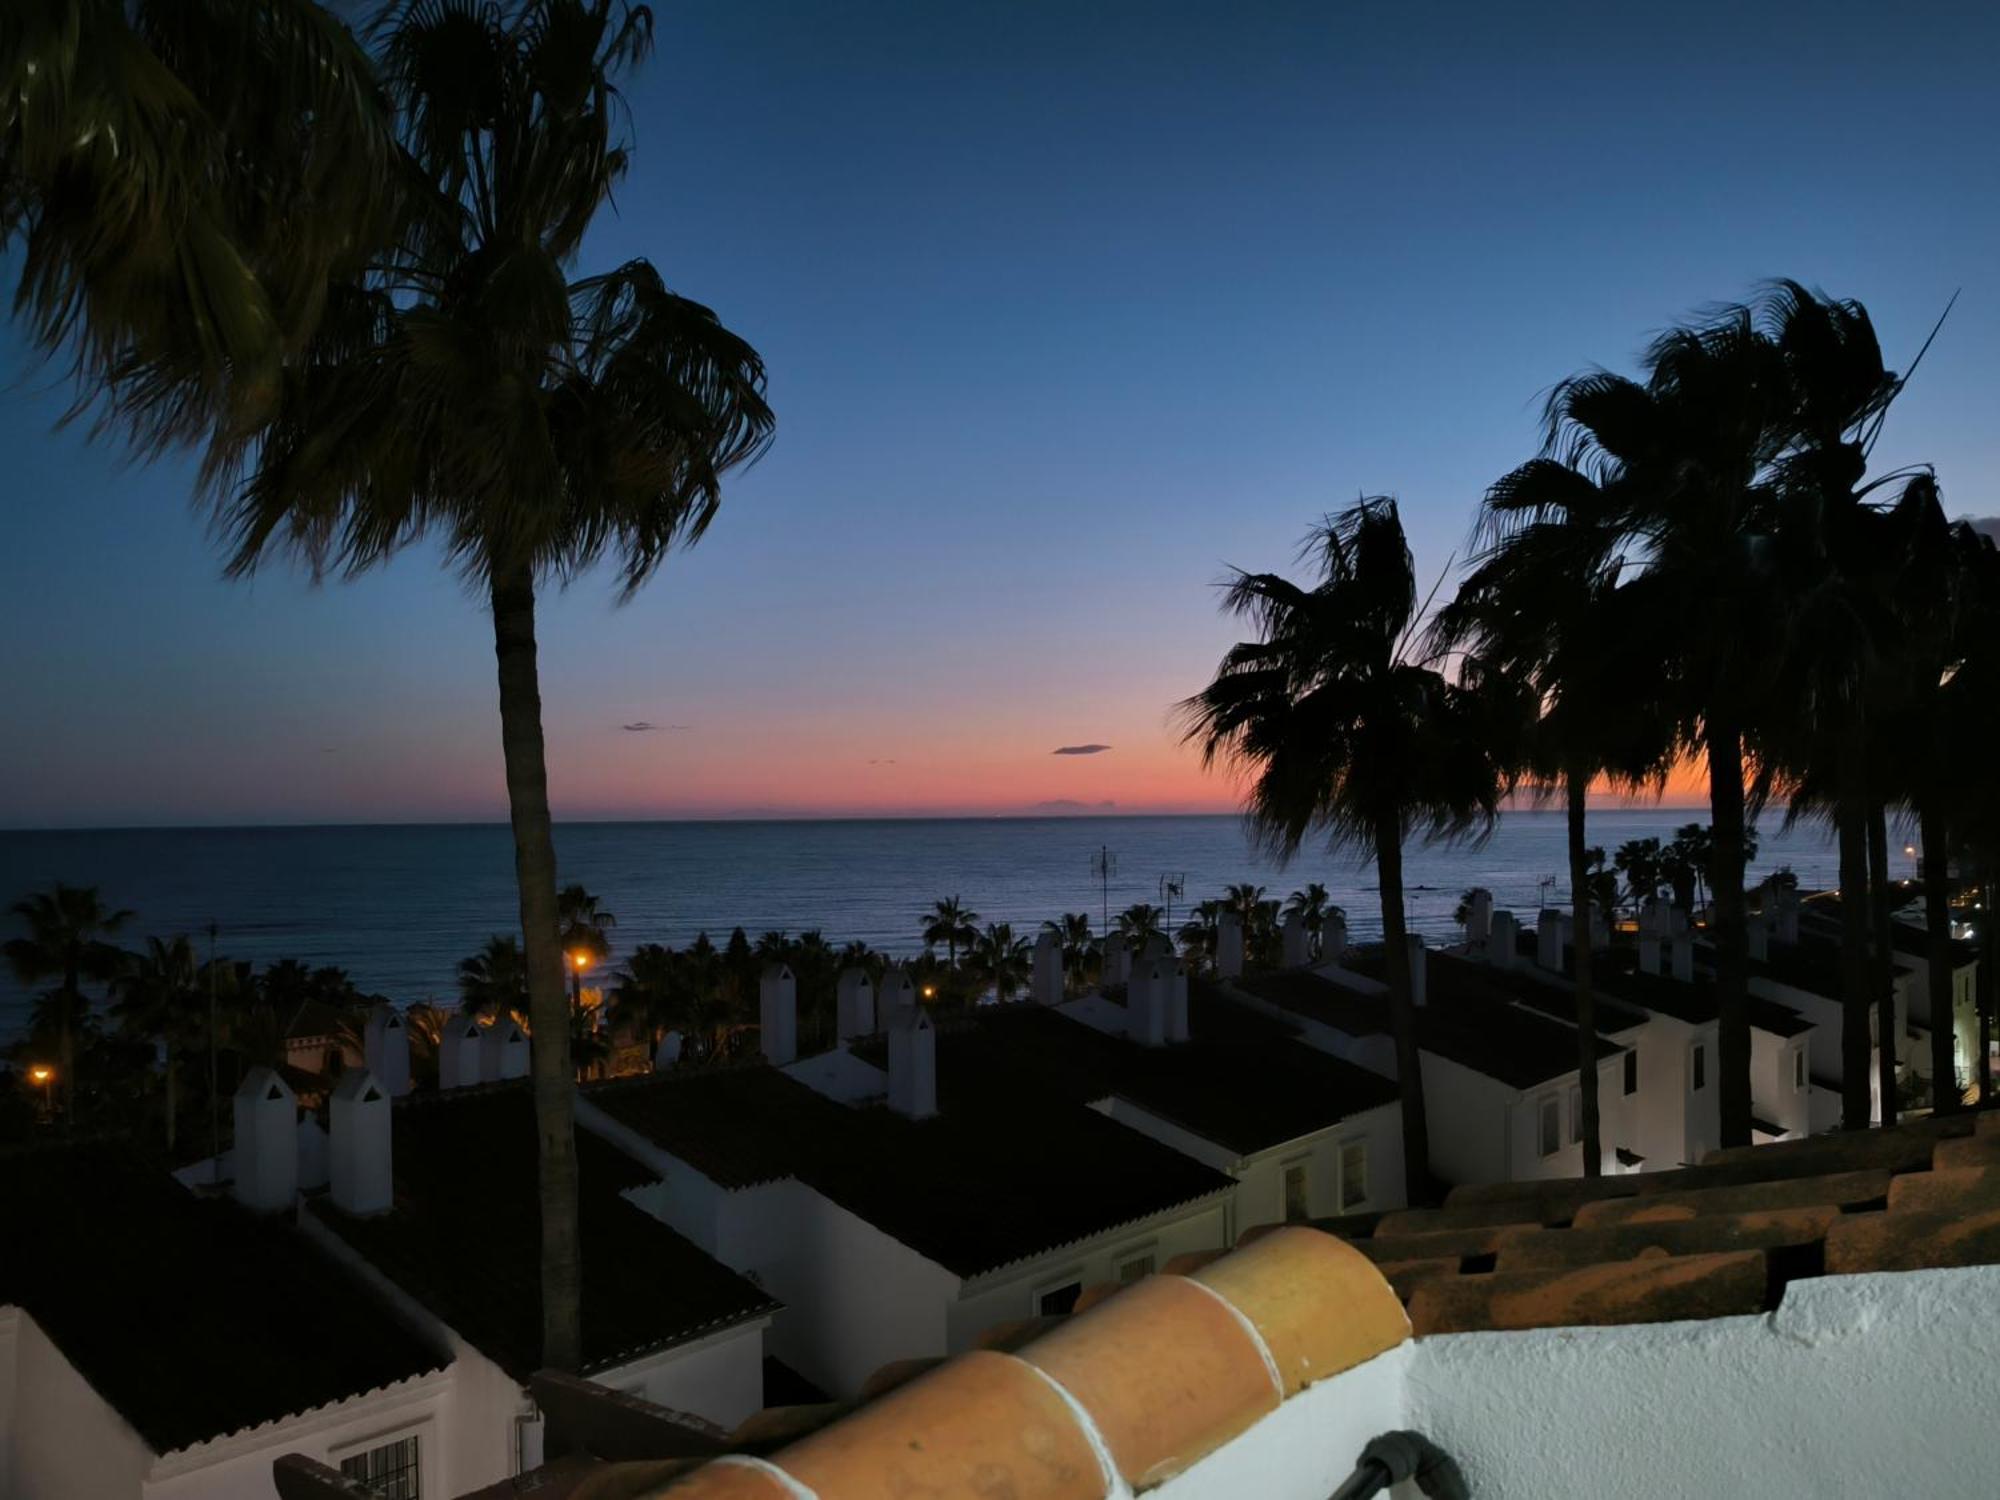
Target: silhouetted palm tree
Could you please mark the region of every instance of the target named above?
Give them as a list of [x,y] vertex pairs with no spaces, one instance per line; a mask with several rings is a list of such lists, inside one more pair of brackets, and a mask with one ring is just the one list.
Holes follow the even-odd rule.
[[962,946],[969,946],[978,934],[979,914],[965,907],[958,895],[934,901],[933,910],[921,918],[924,944],[928,949],[942,943],[947,947],[947,966],[957,968],[957,953]]
[[178,1068],[182,1050],[201,1032],[205,1001],[193,948],[185,934],[170,939],[148,938],[145,951],[135,955],[112,981],[114,1014],[121,1028],[130,1034],[157,1041],[162,1051],[164,1082],[164,1129],[166,1150],[171,1158],[176,1148],[179,1093]]
[[1486,739],[1490,726],[1470,691],[1447,680],[1414,650],[1423,624],[1413,565],[1394,500],[1374,496],[1327,520],[1308,537],[1305,552],[1318,564],[1318,580],[1305,587],[1277,575],[1239,573],[1227,590],[1226,608],[1257,626],[1257,637],[1230,648],[1210,686],[1181,705],[1188,739],[1200,742],[1205,765],[1226,758],[1252,773],[1247,809],[1252,825],[1280,858],[1289,858],[1313,835],[1335,846],[1369,848],[1377,864],[1403,1123],[1406,1173],[1413,1199],[1428,1195],[1429,1153],[1403,912],[1402,851],[1407,836],[1457,837],[1490,827],[1503,781]]
[[462,960],[457,968],[461,1010],[469,1015],[522,1018],[529,1013],[529,987],[526,960],[518,940],[510,936],[494,935],[479,953]]
[[610,554],[629,597],[674,549],[698,541],[718,508],[722,474],[759,454],[773,431],[760,358],[705,308],[672,293],[651,264],[636,259],[601,275],[570,279],[586,231],[628,164],[613,134],[621,103],[615,79],[650,49],[651,12],[616,0],[537,0],[507,8],[448,1],[393,10],[381,34],[381,67],[399,114],[401,142],[425,210],[358,284],[337,286],[223,519],[235,542],[234,571],[247,572],[275,543],[303,553],[314,566],[361,570],[429,535],[489,599],[494,627],[502,734],[529,987],[542,1188],[544,1362],[571,1371],[579,1363],[579,1276],[569,1004],[565,992],[536,655],[536,594],[543,582],[576,577]]
[[1126,939],[1129,949],[1135,952],[1143,946],[1149,938],[1160,933],[1164,914],[1160,907],[1151,903],[1139,902],[1114,915],[1117,932]]
[[1079,992],[1087,981],[1088,971],[1096,960],[1097,952],[1091,919],[1088,913],[1067,913],[1059,919],[1045,921],[1042,929],[1056,933],[1061,945],[1066,989],[1072,993]]
[[1005,1004],[1029,978],[1032,966],[1031,946],[1027,938],[1016,938],[1010,923],[987,924],[975,938],[968,953],[967,966],[969,975],[978,982],[991,987],[997,1000]]
[[18,981],[29,987],[53,979],[58,983],[50,998],[56,1010],[61,1091],[66,1124],[74,1122],[76,1034],[88,1008],[81,986],[85,980],[101,982],[113,978],[125,964],[125,954],[108,940],[133,916],[129,910],[108,908],[95,887],[74,887],[57,882],[47,891],[34,893],[12,904],[11,913],[25,924],[27,933],[6,941],[4,953]]
[[1309,937],[1309,951],[1314,958],[1321,957],[1324,927],[1331,918],[1345,919],[1345,913],[1341,907],[1331,902],[1328,888],[1322,883],[1312,882],[1288,895],[1283,907],[1284,916],[1299,916]]

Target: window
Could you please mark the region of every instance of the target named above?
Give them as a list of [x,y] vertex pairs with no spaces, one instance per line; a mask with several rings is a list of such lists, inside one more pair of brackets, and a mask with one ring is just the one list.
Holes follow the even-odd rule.
[[1794,1062],[1793,1075],[1795,1091],[1804,1091],[1807,1085],[1806,1059],[1805,1050],[1801,1049],[1794,1052]]
[[1690,1087],[1692,1092],[1701,1092],[1706,1086],[1706,1050],[1704,1044],[1696,1044],[1691,1048],[1690,1059]]
[[1340,1149],[1340,1180],[1339,1205],[1341,1212],[1345,1213],[1359,1208],[1368,1200],[1368,1156],[1366,1139],[1344,1142]]
[[1284,1165],[1283,1171],[1283,1208],[1285,1222],[1302,1222],[1310,1217],[1308,1164],[1305,1160]]
[[1573,1142],[1580,1142],[1583,1137],[1581,1092],[1580,1088],[1571,1088],[1568,1097],[1569,1139]]
[[1627,1097],[1636,1094],[1639,1086],[1639,1074],[1637,1053],[1636,1048],[1626,1051],[1623,1060],[1623,1092]]
[[421,1500],[419,1437],[412,1435],[339,1460],[342,1476],[358,1481],[367,1492],[384,1500]]
[[1539,1103],[1540,1154],[1545,1157],[1555,1155],[1561,1149],[1561,1129],[1560,1104],[1557,1096],[1552,1094],[1542,1098]]
[[1037,1303],[1037,1311],[1040,1316],[1048,1317],[1068,1315],[1073,1310],[1082,1290],[1081,1280],[1073,1280],[1039,1292]]
[[1139,1280],[1153,1273],[1155,1269],[1155,1256],[1149,1252],[1126,1260],[1118,1266],[1117,1277],[1120,1284],[1128,1284]]

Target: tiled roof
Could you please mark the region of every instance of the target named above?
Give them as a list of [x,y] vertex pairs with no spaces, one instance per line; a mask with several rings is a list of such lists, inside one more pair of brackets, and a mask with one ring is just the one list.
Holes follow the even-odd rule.
[[1306,1019],[1325,1024],[1350,1036],[1359,1037],[1388,1033],[1390,1026],[1385,996],[1362,993],[1350,986],[1338,983],[1310,970],[1252,971],[1228,982],[1245,993]]
[[[1521,967],[1506,970],[1435,952],[1428,959],[1433,976],[1453,968],[1472,968],[1486,985],[1509,996],[1516,1002],[1573,1026],[1576,1022],[1575,992],[1567,977],[1530,971]],[[1626,1031],[1646,1024],[1647,1014],[1604,993],[1593,975],[1593,991],[1597,1030],[1601,1035]]]
[[1395,1081],[1306,1046],[1282,1031],[1241,1025],[1238,1018],[1260,1019],[1197,981],[1190,993],[1191,1042],[1157,1049],[1102,1032],[1042,1006],[1022,1005],[980,1011],[969,1027],[942,1032],[939,1049],[940,1088],[974,1091],[1002,1111],[1025,1083],[1080,1104],[1114,1096],[1244,1156],[1280,1145],[1396,1100]]
[[585,1096],[611,1116],[728,1189],[794,1176],[902,1243],[960,1276],[971,1276],[1227,1190],[1232,1179],[1071,1101],[1038,1089],[1030,1076],[1002,1095],[940,1083],[938,1116],[913,1122],[881,1106],[840,1105],[763,1064],[611,1082],[589,1089]]
[[[1891,946],[1896,952],[1916,958],[1928,958],[1933,945],[1933,934],[1927,926],[1898,915],[1891,919]],[[1843,903],[1837,890],[1815,894],[1801,903],[1801,915],[1805,922],[1818,927],[1824,935],[1837,936]],[[1978,962],[1979,950],[1977,943],[1947,936],[1945,940],[1954,966],[1963,967]],[[1921,885],[1904,882],[1903,889],[1909,901],[1921,898]]]
[[1770,1310],[1791,1280],[1824,1274],[2000,1263],[2000,1112],[1926,1119],[1883,1130],[1822,1136],[1715,1152],[1699,1166],[1658,1173],[1465,1187],[1454,1190],[1443,1206],[1327,1223],[1378,1264],[1408,1303],[1418,1333],[1671,1320]]
[[[1689,982],[1639,970],[1632,950],[1620,949],[1611,953],[1601,982],[1608,994],[1696,1026],[1715,1022],[1719,1014],[1719,994],[1712,977],[1699,971]],[[1752,994],[1746,998],[1746,1014],[1752,1027],[1783,1038],[1801,1035],[1811,1030],[1813,1025],[1792,1008]]]
[[449,1358],[403,1327],[378,1300],[282,1219],[257,1219],[227,1199],[197,1199],[160,1168],[109,1142],[0,1153],[0,1303],[23,1307],[91,1386],[160,1454],[356,1396],[441,1368]]
[[[396,1105],[393,1126],[395,1205],[386,1215],[357,1220],[318,1200],[311,1211],[362,1256],[510,1374],[525,1381],[541,1361],[540,1232],[536,1134],[531,1093],[524,1083],[413,1097]],[[622,1197],[621,1190],[653,1181],[651,1174],[599,1138],[578,1130],[579,1226],[583,1252],[582,1335],[585,1370],[602,1369],[778,1309],[773,1298]]]

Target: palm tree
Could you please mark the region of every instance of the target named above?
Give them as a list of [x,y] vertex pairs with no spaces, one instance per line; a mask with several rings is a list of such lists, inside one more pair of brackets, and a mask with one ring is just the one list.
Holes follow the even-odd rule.
[[1087,970],[1096,958],[1097,951],[1091,919],[1088,913],[1067,913],[1060,918],[1043,922],[1043,930],[1055,933],[1061,946],[1066,988],[1073,993],[1081,989],[1087,981]]
[[557,894],[558,919],[561,927],[560,944],[570,978],[570,1001],[573,1014],[582,1009],[582,979],[586,968],[605,961],[612,949],[608,931],[616,926],[616,917],[603,907],[600,899],[578,882],[563,887]]
[[1310,954],[1317,959],[1321,953],[1324,927],[1329,919],[1336,917],[1344,920],[1344,910],[1331,902],[1329,890],[1323,883],[1311,882],[1304,887],[1291,893],[1284,903],[1283,911],[1286,916],[1296,915],[1300,918],[1308,935]]
[[1016,938],[1009,923],[988,924],[975,938],[968,954],[968,974],[979,983],[991,986],[997,1000],[1003,1003],[1010,1001],[1017,989],[1028,981],[1032,967],[1031,945],[1026,937]]
[[197,1032],[203,998],[198,965],[191,943],[184,934],[171,939],[149,938],[144,953],[136,955],[111,983],[117,997],[112,1009],[123,1031],[158,1041],[163,1052],[165,1148],[171,1158],[176,1146],[178,1111],[178,1066],[182,1049]]
[[88,1010],[81,986],[84,980],[105,981],[120,973],[126,956],[108,940],[134,915],[128,910],[107,908],[96,887],[78,887],[57,883],[45,892],[36,892],[12,904],[11,913],[25,922],[28,934],[7,940],[3,951],[18,981],[29,987],[52,979],[58,983],[51,996],[56,1013],[59,1064],[65,1121],[74,1123],[76,1034]]
[[1540,458],[1512,470],[1488,491],[1478,532],[1483,546],[1452,604],[1442,612],[1433,631],[1440,650],[1468,648],[1479,669],[1520,686],[1536,718],[1522,743],[1522,767],[1537,795],[1563,799],[1574,938],[1570,963],[1578,1047],[1578,1078],[1584,1175],[1598,1176],[1602,1168],[1597,1082],[1597,1037],[1591,942],[1593,897],[1608,910],[1616,886],[1604,890],[1603,852],[1587,846],[1587,791],[1602,777],[1629,788],[1664,782],[1672,735],[1654,697],[1636,682],[1623,647],[1632,637],[1627,595],[1619,587],[1622,562],[1614,466],[1592,473]]
[[615,975],[609,1004],[616,1022],[656,1044],[667,1031],[687,1024],[686,990],[679,956],[671,948],[656,943],[640,944],[628,956],[622,969]]
[[463,959],[458,966],[460,1009],[469,1015],[519,1018],[529,1013],[530,994],[526,959],[518,940],[510,936],[494,935],[479,953]]
[[615,80],[650,49],[651,12],[616,0],[532,0],[508,8],[445,0],[392,10],[381,32],[381,60],[420,205],[398,247],[352,283],[336,285],[242,482],[228,488],[222,521],[235,543],[233,571],[247,573],[274,547],[301,553],[314,567],[361,571],[422,536],[432,536],[491,603],[504,754],[528,981],[542,1192],[544,1361],[570,1371],[579,1363],[578,1243],[569,1006],[565,991],[536,654],[536,596],[545,581],[573,579],[610,554],[629,598],[674,549],[698,541],[719,508],[722,475],[760,454],[773,432],[760,358],[706,308],[674,294],[646,260],[571,280],[588,227],[628,165],[613,128],[623,106]]
[[927,949],[942,943],[947,946],[947,966],[957,968],[957,952],[961,946],[970,945],[978,934],[979,914],[964,907],[958,895],[934,901],[932,911],[919,918],[923,925],[923,941]]
[[391,112],[365,51],[332,9],[309,0],[50,0],[0,7],[0,244],[16,251],[14,308],[38,348],[73,364],[81,406],[95,405],[144,454],[182,443],[209,443],[212,462],[239,451],[269,416],[286,366],[316,326],[328,284],[364,264],[392,240],[402,212]]
[[1238,573],[1227,589],[1226,608],[1257,626],[1256,638],[1231,647],[1211,684],[1181,705],[1188,739],[1200,742],[1205,766],[1226,758],[1252,773],[1246,806],[1251,825],[1280,858],[1290,859],[1310,836],[1372,851],[1377,867],[1404,1133],[1405,1168],[1413,1202],[1428,1194],[1429,1155],[1403,910],[1402,850],[1408,836],[1457,837],[1490,827],[1503,780],[1487,741],[1483,711],[1470,690],[1446,680],[1415,648],[1422,622],[1412,560],[1394,500],[1374,496],[1327,520],[1308,537],[1304,552],[1317,562],[1319,578],[1306,587],[1274,574]]
[[1624,877],[1632,910],[1636,918],[1648,900],[1656,899],[1662,880],[1662,844],[1656,836],[1629,840],[1620,845],[1612,857],[1613,868]]
[[1160,933],[1164,913],[1160,907],[1150,903],[1140,902],[1130,906],[1115,916],[1116,929],[1135,953],[1143,947],[1149,938]]

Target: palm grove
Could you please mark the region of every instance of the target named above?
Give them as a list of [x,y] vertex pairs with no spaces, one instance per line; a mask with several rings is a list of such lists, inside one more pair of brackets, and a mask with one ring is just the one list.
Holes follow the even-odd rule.
[[[1870,1038],[1870,1008],[1890,990],[1888,821],[1901,816],[1920,827],[1927,925],[1948,932],[1951,858],[1989,884],[2000,856],[1993,780],[1982,765],[2000,665],[2000,566],[1990,539],[1946,517],[1929,468],[1870,474],[1869,455],[1905,379],[1888,369],[1865,308],[1781,281],[1760,296],[1657,338],[1634,378],[1596,370],[1559,383],[1548,401],[1542,451],[1491,485],[1478,512],[1471,560],[1451,601],[1426,611],[1394,500],[1367,498],[1311,533],[1309,581],[1245,572],[1228,585],[1227,606],[1255,628],[1183,709],[1191,739],[1246,771],[1251,824],[1284,856],[1317,839],[1364,850],[1377,863],[1411,1191],[1428,1176],[1419,1056],[1403,935],[1402,849],[1408,840],[1481,836],[1513,792],[1555,799],[1565,811],[1574,931],[1587,934],[1603,856],[1588,846],[1588,788],[1656,788],[1682,758],[1705,774],[1711,820],[1695,863],[1680,849],[1680,873],[1705,885],[1716,968],[1721,1136],[1725,1146],[1751,1141],[1746,864],[1751,816],[1769,802],[1830,825],[1839,840],[1844,1125],[1869,1124],[1871,1044],[1876,1042],[1884,1114],[1896,1109],[1894,1005],[1874,1007],[1886,1034]],[[1590,942],[1577,941],[1569,965],[1577,1005],[1584,1170],[1600,1169]],[[1931,1029],[1937,1109],[1960,1104],[1948,1022]],[[1624,848],[1617,863],[1657,887],[1673,874],[1658,849]],[[1930,944],[1930,994],[1951,994],[1947,945]],[[1983,1003],[1979,1088],[1989,1087]]]
[[[16,257],[16,316],[39,348],[74,371],[79,409],[141,456],[192,448],[235,574],[289,552],[317,573],[363,571],[419,540],[437,542],[489,607],[520,907],[519,980],[531,1029],[543,1203],[543,1316],[547,1362],[573,1368],[578,1335],[572,1028],[540,716],[534,616],[539,589],[611,561],[628,595],[716,514],[724,476],[762,451],[773,427],[757,353],[642,260],[587,270],[578,264],[589,226],[628,166],[617,84],[650,50],[651,13],[618,0],[413,0],[385,6],[359,35],[315,0],[29,0],[0,9],[0,233]],[[1423,608],[1393,502],[1365,501],[1315,533],[1316,580],[1245,574],[1229,602],[1258,628],[1186,710],[1205,752],[1253,766],[1251,817],[1281,852],[1320,837],[1365,849],[1379,865],[1411,1161],[1426,1160],[1397,871],[1406,839],[1476,834],[1511,789],[1544,789],[1570,808],[1572,889],[1586,900],[1582,789],[1600,779],[1643,785],[1681,752],[1706,762],[1714,833],[1707,877],[1721,974],[1724,1139],[1748,1139],[1743,842],[1748,813],[1772,796],[1839,827],[1853,1055],[1866,1055],[1865,1004],[1885,974],[1869,918],[1891,808],[1922,822],[1932,917],[1941,920],[1947,851],[1986,861],[1993,819],[1967,752],[1991,670],[1992,549],[1942,516],[1929,474],[1866,478],[1867,451],[1897,390],[1861,309],[1782,287],[1760,306],[1659,340],[1638,380],[1593,373],[1558,388],[1543,453],[1487,497],[1478,565],[1447,610]],[[42,914],[75,941],[31,961],[60,965],[64,1028],[117,913]],[[958,923],[946,940],[953,973],[962,941],[997,990],[1020,983],[1024,940]],[[151,990],[185,997],[194,955],[171,947],[151,956]],[[634,953],[631,1004],[693,962]],[[1866,1116],[1865,1067],[1849,1067],[1848,1121]],[[1579,952],[1577,1002],[1589,1032],[1589,960]],[[1130,930],[1155,931],[1165,914],[1134,908]]]

